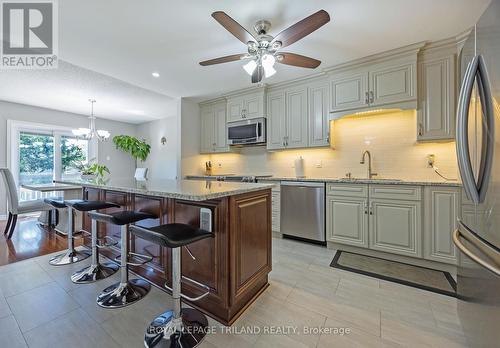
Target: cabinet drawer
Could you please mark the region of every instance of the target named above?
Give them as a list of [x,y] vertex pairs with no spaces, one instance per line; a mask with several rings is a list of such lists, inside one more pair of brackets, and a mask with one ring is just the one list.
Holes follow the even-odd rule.
[[376,184],[374,185],[370,185],[370,199],[374,198],[377,199],[382,199],[405,200],[421,200],[421,186],[397,185],[380,185]]
[[332,183],[326,185],[327,191],[327,195],[337,196],[358,197],[363,197],[363,198],[368,196],[368,185],[364,184],[352,184],[336,183]]

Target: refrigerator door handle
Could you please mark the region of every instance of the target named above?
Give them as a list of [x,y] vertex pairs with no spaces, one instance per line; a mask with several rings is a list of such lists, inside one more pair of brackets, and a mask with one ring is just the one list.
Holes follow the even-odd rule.
[[[457,248],[475,262],[500,277],[500,252],[496,250],[476,236],[469,228],[460,222],[461,230],[460,228],[454,231],[453,236],[453,241]],[[463,238],[469,242],[490,260],[486,260],[477,255],[467,248],[459,238]]]
[[477,185],[479,196],[478,204],[484,202],[487,192],[489,184],[493,163],[494,144],[495,140],[494,109],[490,83],[486,65],[483,56],[479,55],[477,73],[480,100],[481,100],[482,111],[484,115],[482,145],[482,150],[481,161]]
[[468,137],[469,133],[468,128],[469,110],[475,78],[479,62],[478,56],[475,56],[472,61],[468,64],[463,83],[460,91],[458,103],[457,114],[456,142],[458,165],[463,184],[467,197],[477,204],[479,201],[479,191],[474,176],[469,149],[469,141]]

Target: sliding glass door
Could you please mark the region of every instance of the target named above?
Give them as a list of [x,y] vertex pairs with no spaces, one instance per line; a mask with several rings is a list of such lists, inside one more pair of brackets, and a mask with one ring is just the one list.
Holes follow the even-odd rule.
[[80,175],[75,166],[89,162],[93,144],[87,140],[75,138],[69,129],[59,129],[50,126],[25,123],[11,127],[10,135],[10,167],[19,186],[19,200],[29,200],[38,199],[53,195],[53,192],[43,193],[26,189],[21,185],[30,185],[47,184],[63,177],[76,177]]

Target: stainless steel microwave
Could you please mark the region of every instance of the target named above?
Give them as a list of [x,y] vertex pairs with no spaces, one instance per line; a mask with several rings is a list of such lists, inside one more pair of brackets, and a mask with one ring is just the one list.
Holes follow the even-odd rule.
[[238,145],[264,145],[266,142],[266,118],[256,118],[254,119],[250,119],[232,122],[228,122],[228,144],[233,146]]

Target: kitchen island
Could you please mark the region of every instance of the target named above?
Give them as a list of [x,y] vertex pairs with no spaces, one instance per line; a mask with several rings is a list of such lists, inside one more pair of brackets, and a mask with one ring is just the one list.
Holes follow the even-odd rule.
[[[192,258],[183,247],[182,254],[182,274],[210,287],[211,293],[199,301],[188,303],[226,325],[231,325],[239,316],[268,286],[268,274],[271,270],[271,192],[272,184],[261,184],[226,182],[180,180],[136,181],[132,179],[111,178],[106,180],[96,180],[64,179],[57,182],[83,186],[83,199],[110,201],[121,205],[122,209],[141,211],[155,214],[159,218],[142,221],[138,224],[145,227],[152,227],[160,224],[173,223],[184,223],[200,227],[200,209],[210,209],[212,216],[211,220],[214,237],[194,243],[188,247],[197,259]],[[166,283],[171,285],[170,249],[161,247],[134,236],[130,236],[130,251],[153,257],[153,261],[138,267],[131,267],[132,271],[161,287]],[[120,240],[119,226],[98,223],[98,234],[102,239],[106,236]],[[198,296],[205,291],[187,282],[182,285],[182,293],[194,297]],[[101,251],[106,256],[113,258],[119,255],[119,247]],[[90,232],[90,219],[86,213],[83,220],[83,229]],[[105,211],[112,212],[120,209],[113,208]]]

